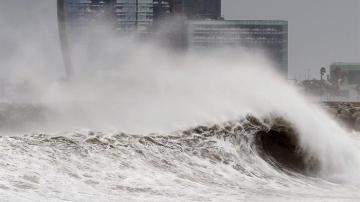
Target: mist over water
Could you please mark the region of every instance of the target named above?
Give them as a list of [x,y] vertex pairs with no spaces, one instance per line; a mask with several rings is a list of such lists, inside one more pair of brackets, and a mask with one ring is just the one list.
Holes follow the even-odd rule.
[[[8,53],[0,61],[4,86],[2,100],[7,103],[18,103],[40,107],[39,118],[31,115],[25,127],[12,126],[4,132],[0,142],[0,146],[5,152],[0,161],[13,167],[4,166],[1,172],[0,195],[13,197],[11,201],[33,201],[37,199],[51,198],[55,201],[68,200],[79,201],[85,199],[89,201],[99,201],[123,199],[146,201],[146,197],[135,197],[139,192],[153,201],[164,201],[177,195],[180,200],[217,201],[227,199],[231,201],[254,199],[261,201],[273,200],[278,196],[269,194],[274,190],[283,201],[294,197],[294,201],[303,201],[300,195],[309,194],[308,201],[316,201],[318,197],[325,198],[334,190],[333,197],[356,201],[358,194],[360,160],[357,134],[342,127],[318,106],[310,102],[274,70],[273,64],[259,51],[220,48],[201,52],[191,51],[181,53],[165,48],[157,42],[139,41],[133,37],[116,35],[100,28],[74,44],[71,53],[74,65],[74,75],[65,81],[56,29],[47,32],[27,27],[23,30],[4,20],[0,20],[6,32],[0,35],[0,53]],[[315,159],[318,169],[310,178],[296,173],[284,173],[262,160],[253,149],[252,137],[262,126],[270,130],[275,123],[274,117],[283,117],[297,131],[300,148],[309,164]],[[225,127],[229,121],[245,129],[237,133],[234,125],[232,132],[225,132],[221,129],[213,129],[214,136],[206,136],[206,128],[202,133],[181,131],[201,125]],[[248,115],[258,118],[262,124],[246,130],[247,121],[242,121]],[[215,153],[224,162],[213,163]],[[69,182],[70,191],[58,187]],[[347,185],[350,189],[340,189],[336,184]],[[119,135],[120,132],[139,135]],[[38,135],[24,136],[24,134],[42,133]],[[92,199],[87,193],[95,193]],[[13,113],[24,113],[15,109]],[[230,134],[234,140],[223,134]],[[44,22],[42,18],[34,22]],[[13,139],[8,134],[18,137]],[[17,199],[16,192],[21,193]]]

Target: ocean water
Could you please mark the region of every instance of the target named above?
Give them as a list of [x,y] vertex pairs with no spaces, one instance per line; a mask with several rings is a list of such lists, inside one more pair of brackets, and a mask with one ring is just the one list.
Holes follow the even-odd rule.
[[[167,134],[134,135],[123,133],[106,133],[83,130],[60,134],[38,134],[14,136],[4,136],[0,138],[0,147],[2,152],[0,156],[0,201],[7,201],[147,201],[358,201],[360,197],[357,181],[335,181],[319,174],[320,170],[297,169],[293,166],[297,163],[290,160],[282,161],[261,143],[274,144],[270,149],[285,148],[276,141],[258,142],[259,132],[270,135],[269,131],[278,128],[276,121],[260,120],[249,116],[233,122],[206,126],[200,126],[183,131],[179,131]],[[281,156],[295,158],[287,146]],[[291,125],[282,125],[284,134],[290,134]],[[305,165],[311,164],[303,158]],[[285,139],[282,143],[291,144]]]

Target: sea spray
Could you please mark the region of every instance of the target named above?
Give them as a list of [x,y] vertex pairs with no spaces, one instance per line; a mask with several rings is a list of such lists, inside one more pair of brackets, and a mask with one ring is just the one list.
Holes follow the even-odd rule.
[[[356,179],[359,162],[358,150],[350,134],[318,107],[309,101],[273,70],[272,65],[266,58],[256,52],[250,53],[240,49],[222,49],[214,51],[199,52],[175,53],[151,43],[140,43],[128,38],[117,38],[105,37],[109,40],[102,41],[97,47],[96,62],[87,64],[87,57],[73,58],[85,67],[89,67],[92,71],[86,70],[75,75],[72,80],[60,83],[50,83],[43,91],[42,96],[35,98],[54,113],[47,117],[47,125],[41,125],[47,130],[74,130],[78,128],[88,128],[98,130],[120,130],[132,133],[145,134],[155,132],[160,133],[173,131],[206,123],[219,123],[236,119],[241,116],[248,114],[261,118],[273,113],[280,115],[293,124],[298,132],[300,147],[311,158],[319,160],[319,176],[330,179],[339,180],[346,178]],[[116,45],[126,43],[126,47]]]
[[[324,112],[309,102],[283,79],[273,68],[271,63],[262,55],[256,52],[248,52],[244,49],[221,49],[199,52],[191,51],[183,53],[177,53],[151,42],[137,41],[132,37],[119,37],[104,31],[81,41],[81,46],[73,50],[74,66],[79,68],[70,80],[64,81],[47,81],[41,72],[34,73],[29,77],[30,81],[36,81],[34,87],[36,94],[28,96],[28,103],[39,103],[47,109],[46,118],[41,124],[36,124],[28,131],[70,131],[80,128],[88,128],[96,130],[118,130],[134,133],[168,132],[209,122],[216,123],[232,120],[247,114],[260,117],[276,113],[289,120],[298,129],[301,148],[320,161],[321,174],[325,177],[347,175],[354,176],[359,167],[358,150],[355,146],[349,134],[336,123]],[[47,54],[33,54],[37,60],[47,60]],[[87,46],[97,47],[96,52],[88,52]]]

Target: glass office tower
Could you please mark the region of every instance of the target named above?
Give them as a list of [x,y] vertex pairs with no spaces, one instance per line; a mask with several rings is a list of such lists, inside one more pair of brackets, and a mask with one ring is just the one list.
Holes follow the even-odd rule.
[[172,4],[174,13],[186,16],[189,19],[220,19],[221,17],[221,0],[172,0],[171,2]]
[[58,0],[58,10],[63,13],[64,19],[71,28],[80,29],[85,27],[89,28],[92,22],[104,19],[117,30],[125,32],[135,32],[133,31],[145,32],[153,25],[153,21],[171,15],[171,0]]
[[[156,26],[163,21],[160,19],[178,15],[183,17],[170,21],[175,29],[166,28],[168,33],[163,37],[171,46],[177,49],[200,49],[218,46],[237,47],[265,50],[268,55],[283,74],[287,76],[288,70],[288,21],[258,20],[224,20],[221,16],[221,0],[58,0],[59,20],[60,33],[62,41],[63,47],[68,48],[67,41],[72,30],[80,29],[91,30],[92,26],[91,23],[104,19],[111,25],[110,28],[120,32],[135,33],[148,37],[154,31],[163,26]],[[98,26],[103,23],[93,23]]]
[[131,32],[135,31],[146,32],[148,28],[152,25],[153,17],[153,0],[115,0],[114,5],[114,11],[116,23],[116,29],[127,32]]
[[196,21],[188,21],[187,24],[188,29],[187,38],[188,47],[192,49],[207,49],[210,47],[238,47],[254,49],[258,48],[266,51],[267,55],[274,61],[279,71],[286,75],[288,72],[288,21],[254,20],[239,20],[233,21],[229,20],[198,20]]
[[68,24],[74,27],[81,27],[85,26],[95,20],[102,18],[107,18],[111,17],[112,4],[112,0],[58,0],[58,10],[63,13],[65,19]]

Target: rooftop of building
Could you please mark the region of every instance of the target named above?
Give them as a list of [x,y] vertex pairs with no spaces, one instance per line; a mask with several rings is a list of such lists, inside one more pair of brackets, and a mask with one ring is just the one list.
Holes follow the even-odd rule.
[[356,70],[360,70],[360,63],[355,63],[339,62],[335,62],[331,64],[330,67],[332,69],[338,67],[343,68]]
[[204,24],[225,24],[244,25],[288,25],[288,21],[282,20],[216,20],[207,19],[203,20],[188,20],[190,23],[195,24],[199,23]]

